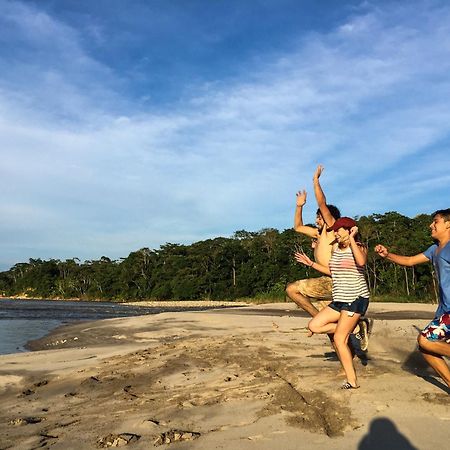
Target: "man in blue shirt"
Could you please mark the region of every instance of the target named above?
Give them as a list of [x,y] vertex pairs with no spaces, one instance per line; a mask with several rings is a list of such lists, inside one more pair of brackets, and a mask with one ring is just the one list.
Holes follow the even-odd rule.
[[391,253],[382,245],[377,245],[374,250],[382,257],[400,265],[410,266],[431,261],[434,266],[439,281],[439,304],[433,320],[420,334],[418,338],[419,348],[428,364],[439,374],[450,388],[450,369],[443,357],[450,357],[450,208],[442,210],[438,210],[433,215],[433,220],[430,225],[431,235],[436,243],[423,252],[414,256],[402,256]]

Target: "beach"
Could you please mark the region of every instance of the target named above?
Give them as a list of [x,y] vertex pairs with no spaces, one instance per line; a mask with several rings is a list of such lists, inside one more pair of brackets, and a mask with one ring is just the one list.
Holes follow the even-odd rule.
[[446,441],[450,418],[448,390],[428,368],[416,348],[417,331],[430,321],[437,306],[424,304],[372,303],[368,315],[375,319],[367,360],[355,360],[361,389],[347,391],[338,389],[344,378],[326,336],[307,337],[306,327],[309,319],[290,302],[195,312],[177,312],[97,321],[66,326],[31,344],[32,352],[0,356],[0,449],[26,449],[39,448],[66,449],[124,447],[136,449],[158,448],[191,449],[319,449],[432,448]]

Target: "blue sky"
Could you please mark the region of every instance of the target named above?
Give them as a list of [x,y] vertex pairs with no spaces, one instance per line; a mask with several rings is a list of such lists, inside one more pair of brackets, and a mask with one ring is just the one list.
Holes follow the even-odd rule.
[[450,4],[445,1],[413,1],[193,0],[56,0],[22,1],[0,0],[0,138],[2,194],[0,205],[0,271],[29,258],[120,258],[142,247],[158,248],[166,242],[187,243],[218,236],[230,236],[237,230],[256,231],[270,226],[282,230],[292,226],[296,190],[305,188],[311,194],[305,210],[305,221],[313,221],[315,209],[311,179],[318,163],[325,165],[322,183],[329,202],[338,205],[345,215],[358,216],[395,210],[409,216],[449,207],[450,163]]

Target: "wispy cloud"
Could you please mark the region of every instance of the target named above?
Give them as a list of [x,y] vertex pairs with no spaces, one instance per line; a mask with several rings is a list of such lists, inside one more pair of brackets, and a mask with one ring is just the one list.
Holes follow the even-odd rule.
[[[0,205],[3,221],[0,237],[8,255],[3,264],[38,256],[97,258],[104,254],[115,258],[143,246],[157,247],[167,241],[186,242],[218,235],[228,235],[237,229],[290,228],[294,195],[298,188],[308,187],[317,162],[326,165],[323,182],[330,201],[339,205],[346,214],[359,215],[393,209],[410,214],[429,211],[431,191],[436,202],[448,202],[448,152],[442,149],[448,144],[450,116],[448,71],[450,63],[450,7],[443,3],[417,2],[415,15],[405,6],[365,7],[332,30],[299,35],[295,47],[259,60],[241,61],[240,77],[207,80],[191,87],[190,97],[159,110],[150,103],[146,109],[127,95],[127,75],[94,58],[77,30],[55,17],[23,2],[1,2],[5,14],[0,18],[1,42],[8,43],[10,50],[3,50],[0,65],[0,145],[3,151],[1,172],[7,199]],[[306,219],[313,220],[314,205]],[[99,43],[103,32],[95,28]],[[437,185],[424,180],[440,180]]]

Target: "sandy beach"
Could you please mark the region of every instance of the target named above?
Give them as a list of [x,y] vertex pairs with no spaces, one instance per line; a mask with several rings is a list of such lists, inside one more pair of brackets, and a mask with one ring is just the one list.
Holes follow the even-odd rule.
[[377,448],[424,449],[441,446],[446,440],[450,423],[449,392],[426,366],[416,348],[417,333],[433,316],[435,305],[375,303],[370,305],[368,316],[375,319],[367,360],[356,360],[356,366],[361,388],[350,392],[338,389],[344,380],[327,338],[323,336],[307,337],[305,327],[309,319],[291,303],[197,312],[179,312],[99,321],[67,326],[32,344],[33,352],[0,356],[0,449],[26,449],[41,448],[64,449],[102,448],[124,446],[135,449],[161,448],[186,449],[373,449]]

